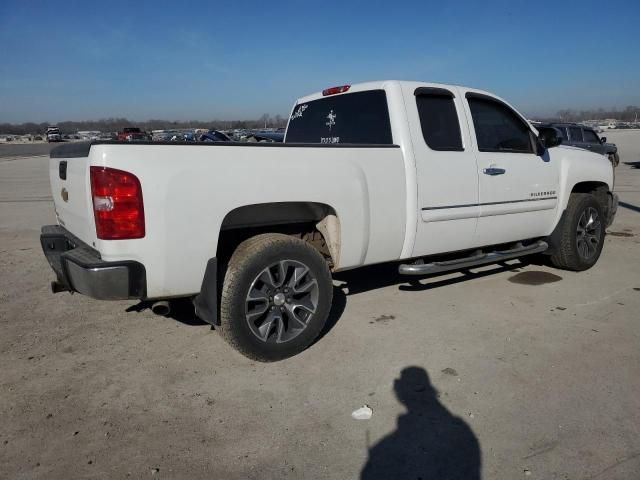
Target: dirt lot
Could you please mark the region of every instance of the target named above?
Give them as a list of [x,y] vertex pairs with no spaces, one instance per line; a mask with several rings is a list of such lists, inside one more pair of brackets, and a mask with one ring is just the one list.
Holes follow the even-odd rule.
[[[181,478],[234,479],[305,478],[310,479],[403,478],[402,473],[388,474],[380,465],[396,458],[395,472],[418,472],[413,478],[452,478],[459,473],[468,479],[638,479],[640,464],[640,131],[609,132],[607,136],[621,148],[622,160],[617,175],[622,204],[598,265],[586,273],[572,273],[518,263],[437,277],[412,287],[385,265],[339,276],[331,328],[319,342],[298,357],[274,364],[256,364],[239,355],[185,309],[173,318],[156,317],[147,310],[136,312],[132,302],[96,302],[78,295],[52,295],[47,288],[52,275],[39,247],[39,225],[54,222],[47,175],[47,158],[0,157],[0,478]],[[349,414],[365,403],[374,410],[370,421],[354,421]]]

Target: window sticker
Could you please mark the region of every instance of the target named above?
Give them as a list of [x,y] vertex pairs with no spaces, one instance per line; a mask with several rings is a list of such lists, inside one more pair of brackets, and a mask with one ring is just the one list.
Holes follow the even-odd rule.
[[326,124],[329,128],[330,131],[335,124],[336,124],[335,120],[337,116],[332,109],[328,115],[327,116],[328,122],[326,122]]
[[290,120],[292,121],[298,118],[302,118],[303,117],[303,113],[308,107],[308,105],[304,104],[305,105],[300,105],[297,110],[293,113]]

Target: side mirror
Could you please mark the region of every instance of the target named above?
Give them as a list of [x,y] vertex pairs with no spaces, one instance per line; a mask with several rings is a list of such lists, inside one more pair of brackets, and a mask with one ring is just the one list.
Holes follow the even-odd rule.
[[563,142],[563,138],[560,132],[556,128],[552,127],[539,127],[538,130],[540,134],[539,138],[540,140],[546,148],[551,148],[555,147],[559,145]]
[[602,144],[606,143],[607,139],[607,137],[602,137],[601,136],[600,141]]

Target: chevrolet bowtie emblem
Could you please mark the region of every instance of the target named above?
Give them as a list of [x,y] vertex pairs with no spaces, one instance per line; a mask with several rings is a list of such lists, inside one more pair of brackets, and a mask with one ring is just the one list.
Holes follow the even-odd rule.
[[68,202],[68,196],[69,198],[68,192],[66,188],[62,188],[61,192],[61,196],[63,200],[63,201]]

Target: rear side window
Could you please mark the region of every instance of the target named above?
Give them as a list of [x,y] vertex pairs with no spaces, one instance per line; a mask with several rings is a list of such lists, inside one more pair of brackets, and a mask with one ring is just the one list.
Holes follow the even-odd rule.
[[463,151],[460,127],[453,96],[445,94],[417,94],[416,99],[423,137],[428,146],[433,150],[442,151]]
[[574,142],[583,142],[582,133],[582,129],[578,127],[569,127],[568,130],[569,130],[570,140]]
[[393,144],[386,94],[383,89],[370,91],[351,93],[327,97],[309,102],[296,105],[290,119],[286,136],[286,143],[373,144]]
[[600,142],[599,138],[597,136],[593,131],[584,129],[583,132],[584,137],[584,141],[588,143],[594,143],[599,144]]
[[469,95],[468,101],[471,112],[479,150],[485,152],[500,152],[533,153],[533,147],[529,128],[520,117],[508,107],[498,102]]

